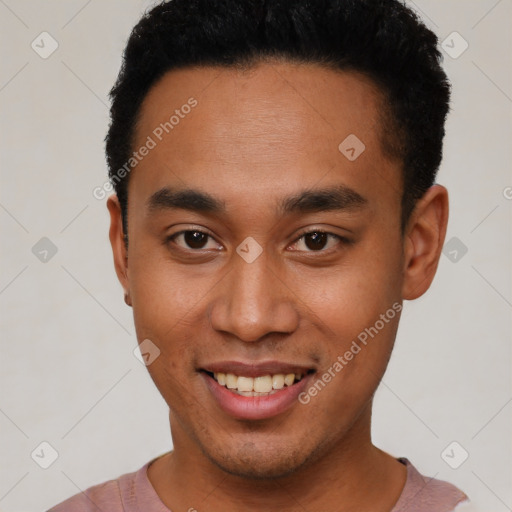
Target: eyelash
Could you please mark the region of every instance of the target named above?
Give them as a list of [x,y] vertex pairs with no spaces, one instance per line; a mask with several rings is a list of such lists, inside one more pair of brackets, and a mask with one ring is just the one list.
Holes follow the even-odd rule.
[[[324,234],[329,236],[327,237],[335,238],[340,243],[344,245],[350,245],[352,241],[347,238],[321,229],[317,230],[312,230],[311,229],[301,232],[292,244],[293,246],[297,243],[308,234]],[[335,248],[325,249],[321,249],[317,251],[312,250],[304,251],[300,251],[298,252],[317,253],[330,253],[333,251],[337,250],[336,246]]]
[[[352,240],[342,236],[323,230],[306,230],[299,234],[298,236],[291,245],[294,245],[307,235],[316,233],[328,235],[329,237],[337,239],[342,245],[351,245]],[[174,244],[177,237],[186,233],[200,233],[206,235],[209,239],[216,240],[213,236],[205,232],[198,229],[191,229],[187,230],[184,230],[173,234],[166,238],[166,243],[173,242]],[[330,249],[323,249],[317,250],[299,251],[297,252],[316,253],[329,253],[336,249],[335,247]],[[199,252],[204,249],[196,249],[179,247],[180,249],[189,252]]]

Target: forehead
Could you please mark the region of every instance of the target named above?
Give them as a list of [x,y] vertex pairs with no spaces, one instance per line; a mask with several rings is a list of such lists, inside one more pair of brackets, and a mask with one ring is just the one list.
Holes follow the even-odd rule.
[[397,163],[389,161],[382,149],[380,113],[381,94],[374,84],[363,76],[353,72],[339,72],[318,65],[277,62],[264,62],[244,70],[216,67],[186,68],[169,72],[150,90],[141,107],[135,135],[135,150],[151,139],[155,145],[132,174],[129,188],[147,197],[156,190],[169,185],[200,188],[210,190],[214,187],[224,194],[253,192],[263,198],[270,198],[280,187],[313,187],[319,180],[328,185],[340,181],[353,188],[373,182],[377,190],[385,184],[395,196],[401,182]]

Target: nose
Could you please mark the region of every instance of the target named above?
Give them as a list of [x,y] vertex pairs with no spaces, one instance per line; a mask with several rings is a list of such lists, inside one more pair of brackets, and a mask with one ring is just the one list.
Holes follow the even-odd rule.
[[213,328],[218,331],[230,334],[245,342],[256,342],[271,333],[290,334],[297,329],[299,322],[299,315],[294,303],[294,294],[279,271],[270,267],[264,252],[255,261],[248,263],[237,254],[233,255],[232,267],[218,287],[219,291],[213,302],[210,311],[210,320]]

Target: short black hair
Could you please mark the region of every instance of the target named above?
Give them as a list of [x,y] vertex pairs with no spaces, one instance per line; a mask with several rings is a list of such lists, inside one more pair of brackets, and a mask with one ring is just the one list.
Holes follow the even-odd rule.
[[111,123],[106,139],[106,152],[110,179],[121,205],[124,231],[127,237],[127,190],[129,174],[117,172],[125,167],[133,152],[133,139],[141,105],[149,90],[167,71],[194,66],[247,67],[270,58],[296,62],[320,64],[332,69],[359,72],[370,78],[383,94],[382,111],[382,137],[385,152],[399,159],[402,169],[402,232],[417,201],[434,182],[441,161],[445,119],[449,108],[450,86],[441,64],[442,56],[439,50],[437,37],[404,2],[397,0],[170,0],[159,4],[146,13],[134,28],[127,43],[119,76],[111,92]]

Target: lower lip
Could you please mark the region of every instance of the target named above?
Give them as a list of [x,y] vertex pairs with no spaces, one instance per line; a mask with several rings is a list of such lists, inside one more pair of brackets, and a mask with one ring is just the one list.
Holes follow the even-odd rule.
[[311,378],[311,374],[306,375],[298,382],[290,386],[286,386],[282,389],[270,395],[251,397],[242,396],[232,392],[225,387],[220,385],[216,380],[204,372],[201,373],[208,387],[222,410],[231,416],[237,419],[250,420],[261,420],[271,418],[280,414],[290,408],[293,404],[298,402],[298,397],[303,390],[307,387],[307,382]]

